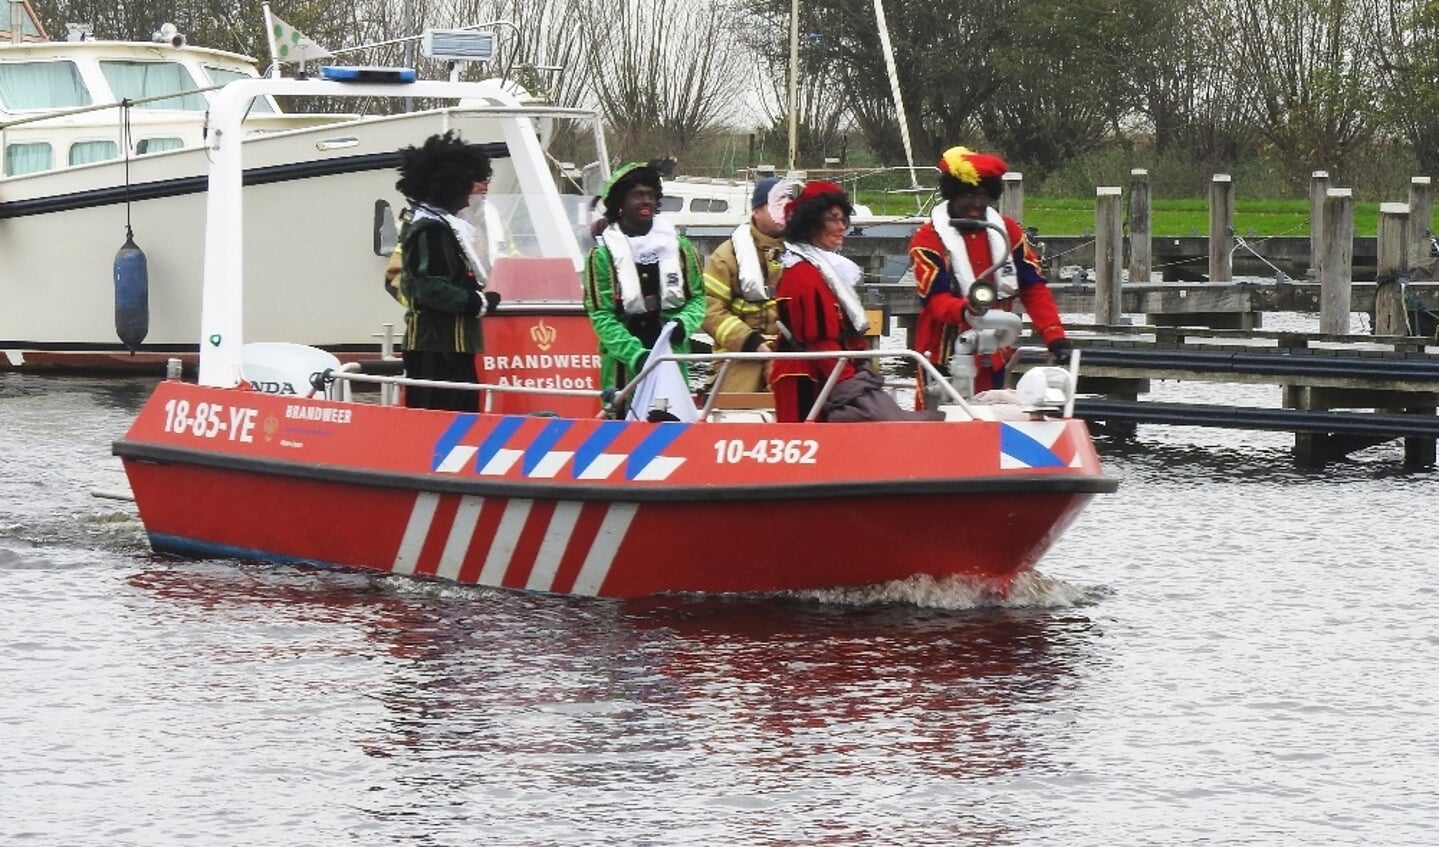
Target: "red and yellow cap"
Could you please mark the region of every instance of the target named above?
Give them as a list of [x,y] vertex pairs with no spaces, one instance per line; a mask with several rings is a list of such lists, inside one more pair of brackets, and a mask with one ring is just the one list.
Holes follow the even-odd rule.
[[938,165],[940,171],[972,186],[979,186],[982,180],[1001,178],[1008,169],[1004,160],[996,155],[976,152],[962,146],[954,146],[943,152]]

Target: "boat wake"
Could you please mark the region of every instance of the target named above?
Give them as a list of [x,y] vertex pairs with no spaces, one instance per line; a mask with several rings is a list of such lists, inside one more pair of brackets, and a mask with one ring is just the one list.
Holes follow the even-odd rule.
[[[1104,595],[1103,588],[1075,584],[1034,571],[1028,571],[1018,576],[1006,594],[989,583],[957,576],[939,578],[923,575],[869,586],[737,595],[665,595],[661,596],[744,600],[787,599],[832,606],[850,606],[857,607],[895,605],[944,610],[1007,609],[1062,609],[1093,605]],[[502,596],[507,592],[495,588],[389,576],[380,578],[376,583],[382,590],[402,596],[470,600]]]
[[793,596],[828,604],[861,606],[891,604],[913,605],[917,607],[956,610],[996,608],[1013,609],[1040,609],[1069,608],[1094,604],[1101,593],[1098,589],[1077,585],[1034,571],[1028,571],[1017,576],[1006,594],[991,584],[958,576],[938,578],[922,575],[870,586],[794,592]]

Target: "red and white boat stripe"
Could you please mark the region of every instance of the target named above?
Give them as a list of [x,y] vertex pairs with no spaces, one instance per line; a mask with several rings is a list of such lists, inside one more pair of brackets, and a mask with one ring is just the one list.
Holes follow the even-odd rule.
[[[402,575],[430,574],[452,581],[582,595],[598,595],[639,507],[631,503],[585,503],[566,501],[540,507],[530,499],[443,495],[425,492],[417,494],[390,571]],[[591,520],[581,520],[586,511],[594,512]],[[571,581],[573,585],[557,585],[558,580]],[[584,558],[575,565],[581,550]],[[476,533],[482,523],[487,529]]]

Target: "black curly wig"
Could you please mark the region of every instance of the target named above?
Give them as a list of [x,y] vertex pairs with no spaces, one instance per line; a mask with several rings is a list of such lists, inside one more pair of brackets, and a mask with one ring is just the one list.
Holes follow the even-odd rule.
[[[941,172],[939,179],[938,188],[940,196],[946,200],[975,191],[976,187],[949,174]],[[1003,178],[995,177],[981,179],[977,188],[994,200],[998,200],[1003,192]]]
[[847,195],[841,192],[826,192],[792,204],[790,208],[784,231],[785,239],[792,242],[811,243],[816,236],[823,231],[825,224],[823,219],[826,212],[833,208],[841,208],[848,219],[854,217],[854,208]]
[[661,178],[658,170],[647,165],[632,169],[613,184],[603,197],[604,213],[605,218],[612,223],[618,222],[622,203],[625,196],[634,187],[643,185],[654,189],[657,203],[663,196]]
[[431,135],[420,147],[408,146],[400,150],[401,160],[396,188],[412,203],[419,202],[453,213],[466,207],[473,183],[488,180],[492,172],[489,158],[478,145],[467,144],[452,130],[440,135]]

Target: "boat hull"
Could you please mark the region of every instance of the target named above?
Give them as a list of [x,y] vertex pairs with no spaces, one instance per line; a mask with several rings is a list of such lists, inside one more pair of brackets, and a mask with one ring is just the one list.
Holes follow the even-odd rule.
[[162,552],[338,566],[516,589],[594,596],[629,597],[668,592],[766,592],[864,585],[918,576],[974,578],[1002,590],[1039,560],[1095,493],[1110,491],[1081,421],[833,424],[647,423],[493,414],[469,415],[290,398],[167,382],[160,385],[126,436],[116,444],[153,547]]

